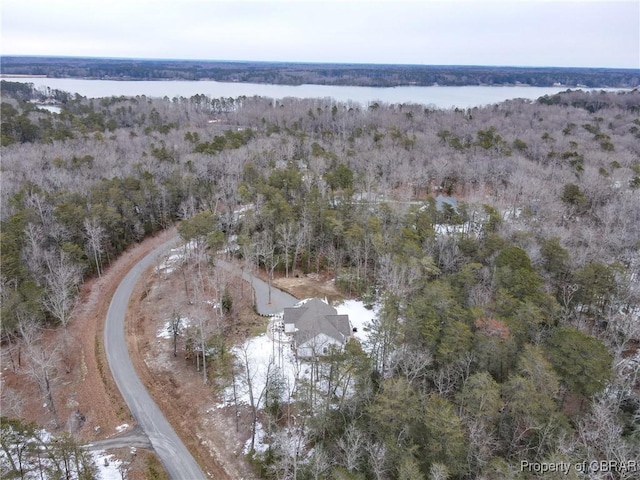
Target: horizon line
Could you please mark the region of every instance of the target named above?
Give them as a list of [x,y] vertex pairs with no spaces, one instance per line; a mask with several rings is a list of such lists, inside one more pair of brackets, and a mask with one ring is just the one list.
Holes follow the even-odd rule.
[[467,68],[498,68],[531,69],[598,70],[613,70],[640,71],[640,66],[636,68],[632,67],[575,66],[533,65],[483,64],[430,64],[408,63],[373,63],[369,62],[321,61],[277,60],[236,60],[183,58],[137,57],[105,56],[75,55],[27,54],[26,54],[0,54],[0,65],[3,58],[44,58],[109,60],[130,61],[165,61],[198,62],[239,64],[259,64],[316,65],[357,66],[400,67]]

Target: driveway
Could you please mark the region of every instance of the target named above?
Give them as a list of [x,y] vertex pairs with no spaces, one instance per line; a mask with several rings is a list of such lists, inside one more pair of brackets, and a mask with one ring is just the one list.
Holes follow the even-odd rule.
[[104,440],[97,440],[88,444],[84,445],[85,449],[97,451],[102,450],[108,450],[120,448],[128,448],[133,447],[147,449],[153,448],[152,447],[149,439],[139,426],[137,426],[132,430],[124,433]]
[[254,301],[256,310],[260,315],[269,316],[282,312],[284,308],[292,307],[300,301],[288,293],[271,286],[269,293],[269,287],[268,283],[253,275],[234,264],[224,260],[216,258],[215,263],[216,267],[222,268],[228,271],[241,274],[243,279],[253,287],[254,291]]

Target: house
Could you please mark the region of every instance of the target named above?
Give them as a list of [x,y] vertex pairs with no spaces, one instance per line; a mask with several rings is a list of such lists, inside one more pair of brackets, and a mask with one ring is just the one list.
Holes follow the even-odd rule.
[[436,203],[436,207],[437,211],[442,212],[445,210],[445,204],[447,205],[455,211],[457,210],[458,206],[458,202],[456,198],[449,196],[437,195],[435,199]]
[[349,339],[352,331],[348,315],[338,315],[336,309],[320,299],[314,297],[299,306],[284,309],[283,320],[285,333],[292,337],[292,346],[298,357],[303,358],[308,358],[327,354],[331,346],[341,349]]

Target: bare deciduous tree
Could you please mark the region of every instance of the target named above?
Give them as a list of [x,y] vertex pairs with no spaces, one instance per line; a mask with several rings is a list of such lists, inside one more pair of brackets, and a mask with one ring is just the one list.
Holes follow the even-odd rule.
[[342,453],[342,463],[349,472],[354,472],[358,470],[360,462],[364,453],[365,441],[365,436],[354,424],[350,424],[345,432],[338,441],[337,445]]
[[44,306],[60,323],[63,329],[64,354],[67,373],[70,373],[70,366],[68,332],[67,327],[77,300],[78,286],[82,279],[82,267],[74,263],[63,251],[56,255],[50,255],[48,263],[49,269],[49,273],[45,274],[45,280],[46,286],[44,300]]
[[244,343],[240,348],[240,361],[242,365],[243,373],[242,379],[246,386],[252,413],[252,433],[250,447],[250,452],[255,452],[255,438],[258,419],[258,412],[269,386],[270,374],[274,367],[274,359],[272,355],[266,368],[264,387],[259,391],[256,390],[258,382],[256,366],[251,364],[248,344]]
[[255,237],[254,242],[256,255],[262,262],[266,270],[268,283],[268,303],[271,304],[271,287],[273,279],[273,274],[275,269],[279,263],[279,259],[277,255],[274,241],[272,235],[267,231],[265,231]]
[[284,251],[283,254],[285,266],[285,277],[288,278],[289,276],[290,252],[291,248],[295,245],[296,241],[296,234],[295,227],[293,222],[288,222],[285,224],[278,224],[276,228],[276,232],[280,239],[282,247]]
[[56,406],[53,394],[53,384],[56,378],[57,370],[56,370],[59,360],[59,352],[57,346],[51,347],[44,344],[41,332],[36,323],[32,321],[24,321],[20,327],[28,360],[26,372],[29,377],[36,383],[53,417],[57,429],[59,425]]
[[95,267],[99,277],[102,275],[102,255],[104,252],[105,230],[98,222],[96,218],[86,218],[83,223],[87,240],[87,248],[94,258]]
[[170,329],[173,339],[173,349],[174,357],[177,357],[177,339],[181,332],[181,328],[182,320],[181,316],[176,312],[174,311],[171,318],[170,323]]
[[418,381],[426,375],[430,366],[433,361],[433,357],[429,351],[424,349],[408,345],[403,345],[395,351],[391,357],[390,364],[390,369],[394,371],[396,375],[401,375],[405,377],[410,384],[416,386]]

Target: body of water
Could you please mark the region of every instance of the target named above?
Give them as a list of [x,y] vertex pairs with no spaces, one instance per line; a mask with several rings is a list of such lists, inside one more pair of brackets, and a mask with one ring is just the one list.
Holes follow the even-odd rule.
[[521,98],[533,100],[545,95],[551,95],[567,90],[567,87],[490,86],[463,86],[459,87],[445,86],[409,86],[384,88],[371,87],[307,85],[293,86],[283,85],[217,82],[213,81],[121,81],[74,79],[60,79],[37,77],[23,77],[9,80],[33,84],[39,88],[51,88],[79,94],[91,98],[116,96],[181,97],[190,97],[197,94],[203,94],[213,98],[248,96],[258,96],[276,99],[288,97],[301,98],[330,98],[342,102],[354,102],[366,105],[376,102],[393,104],[414,103],[442,109],[475,107],[499,103],[509,99]]

